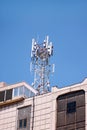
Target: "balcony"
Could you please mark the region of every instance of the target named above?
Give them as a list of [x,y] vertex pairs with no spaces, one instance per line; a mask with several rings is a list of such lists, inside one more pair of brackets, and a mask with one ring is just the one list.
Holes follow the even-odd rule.
[[37,92],[37,91],[24,82],[22,83],[16,84],[8,86],[2,87],[0,89],[0,107],[8,105],[19,102],[23,101],[25,98],[29,98],[35,96]]

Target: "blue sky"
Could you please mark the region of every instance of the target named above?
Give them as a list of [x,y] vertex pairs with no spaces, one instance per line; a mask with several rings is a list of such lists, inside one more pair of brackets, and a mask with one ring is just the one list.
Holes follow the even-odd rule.
[[53,43],[54,49],[54,54],[52,58],[52,62],[56,64],[54,76],[51,76],[51,80],[50,81],[52,86],[56,85],[60,87],[68,86],[77,83],[82,82],[87,76],[87,1],[85,0],[0,0],[0,81],[4,81],[8,84],[13,84],[19,82],[24,81],[30,84],[33,82],[33,76],[30,72],[29,65],[30,67],[30,62],[31,44],[32,38],[38,38],[40,42],[44,42],[43,41],[46,35],[49,35],[50,39]]

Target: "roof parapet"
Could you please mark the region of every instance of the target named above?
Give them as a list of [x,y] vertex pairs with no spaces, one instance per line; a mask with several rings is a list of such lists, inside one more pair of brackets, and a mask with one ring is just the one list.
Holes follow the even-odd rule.
[[52,92],[55,92],[61,89],[58,88],[58,86],[53,86],[52,88]]
[[5,87],[7,84],[4,82],[0,82],[0,88],[3,87]]

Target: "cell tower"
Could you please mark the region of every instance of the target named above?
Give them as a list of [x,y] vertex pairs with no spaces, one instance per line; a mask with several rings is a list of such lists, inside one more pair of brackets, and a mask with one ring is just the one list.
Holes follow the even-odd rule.
[[33,81],[32,85],[37,91],[38,89],[38,93],[41,94],[46,93],[50,91],[51,91],[50,83],[49,81],[49,77],[50,73],[54,72],[54,64],[52,65],[50,65],[50,61],[49,61],[51,56],[53,55],[53,47],[52,42],[49,42],[49,38],[48,35],[42,44],[37,44],[39,43],[34,40],[36,39],[32,39],[32,44],[31,55],[31,59],[30,70],[34,71],[34,83]]

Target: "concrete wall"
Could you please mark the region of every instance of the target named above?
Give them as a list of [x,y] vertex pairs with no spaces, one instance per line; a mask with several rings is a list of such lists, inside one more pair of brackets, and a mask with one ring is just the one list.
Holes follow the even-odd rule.
[[[71,86],[60,89],[59,89],[55,87],[53,88],[51,93],[49,93],[33,97],[34,98],[29,98],[17,103],[18,104],[13,104],[8,106],[2,107],[0,107],[0,130],[17,130],[18,109],[23,107],[26,106],[31,106],[31,111],[30,126],[30,130],[56,130],[57,116],[57,97],[60,95],[74,91],[83,90],[85,91],[85,115],[87,115],[87,81],[83,81],[85,82]],[[85,116],[85,130],[87,130],[87,116]],[[26,128],[25,130],[27,130]]]

